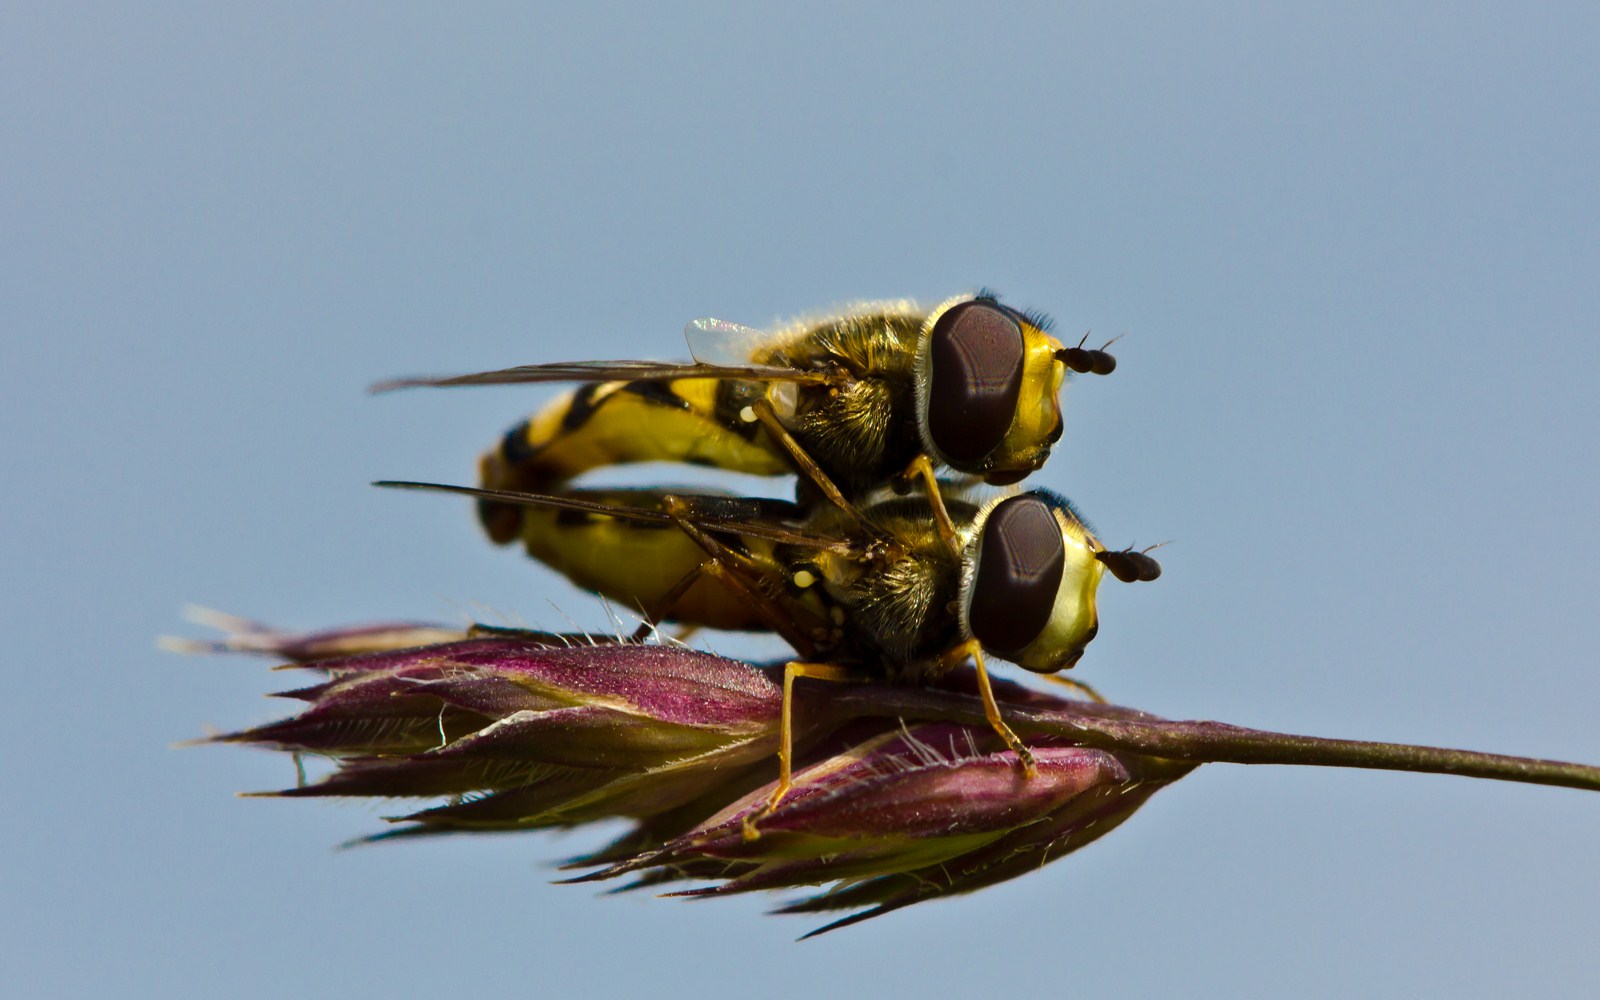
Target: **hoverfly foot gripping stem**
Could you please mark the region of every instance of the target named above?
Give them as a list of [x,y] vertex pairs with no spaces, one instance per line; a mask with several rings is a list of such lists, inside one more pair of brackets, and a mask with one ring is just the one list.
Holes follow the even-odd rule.
[[793,758],[793,686],[796,678],[803,677],[836,682],[848,682],[852,677],[847,669],[835,665],[794,661],[785,664],[782,695],[779,749],[779,779],[765,805],[744,817],[742,824],[743,839],[747,842],[759,839],[760,833],[757,824],[775,811],[792,786]]
[[986,719],[995,731],[1016,755],[1024,778],[1030,779],[1036,776],[1038,771],[1034,756],[1021,739],[1003,719],[986,670],[980,643],[975,639],[970,639],[946,653],[945,662],[952,665],[970,656],[974,661],[977,681]]

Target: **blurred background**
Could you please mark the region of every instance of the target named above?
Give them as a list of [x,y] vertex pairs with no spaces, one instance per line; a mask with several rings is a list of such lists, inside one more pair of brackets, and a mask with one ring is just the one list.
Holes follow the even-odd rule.
[[[1029,878],[794,946],[815,920],[760,917],[772,898],[691,904],[549,884],[551,862],[601,842],[612,830],[332,849],[383,826],[384,806],[233,798],[294,783],[289,760],[226,747],[173,751],[174,741],[271,719],[288,706],[259,698],[296,680],[249,658],[183,658],[154,649],[191,601],[295,628],[399,617],[607,627],[600,603],[481,538],[464,499],[372,490],[380,477],[470,481],[477,453],[551,393],[526,387],[365,395],[383,377],[579,358],[683,357],[682,324],[708,314],[754,325],[859,298],[939,298],[985,285],[1055,316],[1063,338],[1118,341],[1118,372],[1068,389],[1066,436],[1037,482],[1075,497],[1111,546],[1168,540],[1159,584],[1103,588],[1101,634],[1076,672],[1117,701],[1174,717],[1600,762],[1598,333],[1600,12],[1583,4],[1063,5],[629,5],[138,5],[84,4],[0,9],[0,451],[7,700],[0,816],[0,967],[19,995],[609,995],[840,995],[893,988],[952,995],[1593,996],[1600,796],[1444,777],[1215,765],[1159,795],[1116,834]],[[780,656],[775,640],[719,637],[721,652]]]

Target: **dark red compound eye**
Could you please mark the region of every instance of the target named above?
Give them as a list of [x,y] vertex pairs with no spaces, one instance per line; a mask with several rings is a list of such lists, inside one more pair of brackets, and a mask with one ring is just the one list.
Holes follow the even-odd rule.
[[968,618],[973,636],[985,647],[1003,654],[1024,649],[1043,632],[1051,616],[1064,570],[1065,554],[1061,528],[1048,505],[1030,494],[1007,499],[994,508],[984,525]]
[[953,306],[938,319],[931,333],[931,367],[928,397],[928,431],[933,444],[950,466],[972,472],[1001,443],[1015,416],[1022,380],[1025,348],[1021,328],[1011,313],[991,301],[977,300]]

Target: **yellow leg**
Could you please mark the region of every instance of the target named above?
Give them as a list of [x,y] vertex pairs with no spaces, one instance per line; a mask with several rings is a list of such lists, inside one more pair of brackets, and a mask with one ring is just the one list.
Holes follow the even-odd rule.
[[1057,674],[1044,674],[1043,677],[1047,680],[1060,685],[1074,689],[1092,701],[1103,704],[1108,703],[1106,698],[1099,693],[1097,689],[1085,682]]
[[[813,632],[803,625],[797,604],[785,604],[771,593],[782,589],[762,586],[763,577],[771,574],[746,556],[727,546],[692,520],[692,505],[683,498],[669,494],[662,498],[663,509],[678,527],[702,548],[709,558],[699,566],[697,572],[719,582],[734,593],[743,595],[766,617],[772,628],[802,656],[814,655],[816,645]],[[687,583],[679,581],[686,591]]]
[[962,554],[956,539],[956,530],[942,499],[942,494],[929,457],[924,453],[917,456],[902,474],[903,478],[909,479],[915,477],[921,478],[925,486],[930,506],[940,535],[958,559]]
[[769,435],[785,449],[801,474],[817,486],[827,499],[842,510],[864,529],[870,532],[876,531],[803,447],[790,433],[778,419],[770,404],[763,398],[752,405],[752,411]]
[[1025,776],[1030,778],[1036,775],[1037,767],[1032,753],[1003,719],[993,693],[992,688],[985,666],[980,646],[976,639],[969,639],[946,655],[946,663],[953,664],[971,656],[975,663],[977,680],[986,718],[997,733],[1017,755]]
[[758,839],[760,835],[755,823],[773,812],[792,786],[792,757],[793,735],[792,718],[793,684],[796,677],[809,677],[815,679],[842,682],[852,679],[850,672],[843,668],[833,665],[792,661],[785,665],[782,698],[779,755],[779,780],[767,803],[761,810],[746,817],[743,822],[743,837],[747,841]]

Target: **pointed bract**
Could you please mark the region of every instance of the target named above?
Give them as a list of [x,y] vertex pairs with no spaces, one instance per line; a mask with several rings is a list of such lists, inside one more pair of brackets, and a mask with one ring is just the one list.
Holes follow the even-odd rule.
[[[306,704],[296,716],[214,739],[324,755],[335,761],[332,773],[279,795],[443,799],[396,816],[397,830],[371,838],[569,826],[619,816],[636,820],[634,832],[571,866],[599,868],[574,882],[634,875],[622,888],[700,882],[678,894],[699,896],[833,884],[835,890],[791,904],[786,912],[858,909],[840,925],[936,896],[963,892],[1022,874],[1099,836],[1191,765],[1067,744],[1059,738],[1030,740],[1036,768],[1031,777],[990,726],[934,721],[910,725],[874,712],[870,686],[806,683],[795,689],[796,769],[792,790],[769,812],[782,701],[781,672],[682,648],[500,632],[417,648],[367,650],[303,663],[326,680],[286,693]],[[1103,721],[1147,718],[1130,710],[1088,705],[1002,684],[1003,704]],[[971,677],[958,673],[930,697],[954,710],[973,702]]]
[[737,788],[740,773],[765,767],[776,752],[782,689],[771,673],[741,662],[678,648],[621,643],[553,644],[543,635],[518,633],[473,638],[416,649],[367,652],[305,664],[328,675],[327,682],[289,692],[308,706],[290,718],[214,739],[331,756],[336,769],[322,780],[281,792],[286,796],[446,797],[454,801],[401,816],[401,821],[439,828],[510,829],[570,824],[614,816],[645,817],[671,810],[722,787]]

